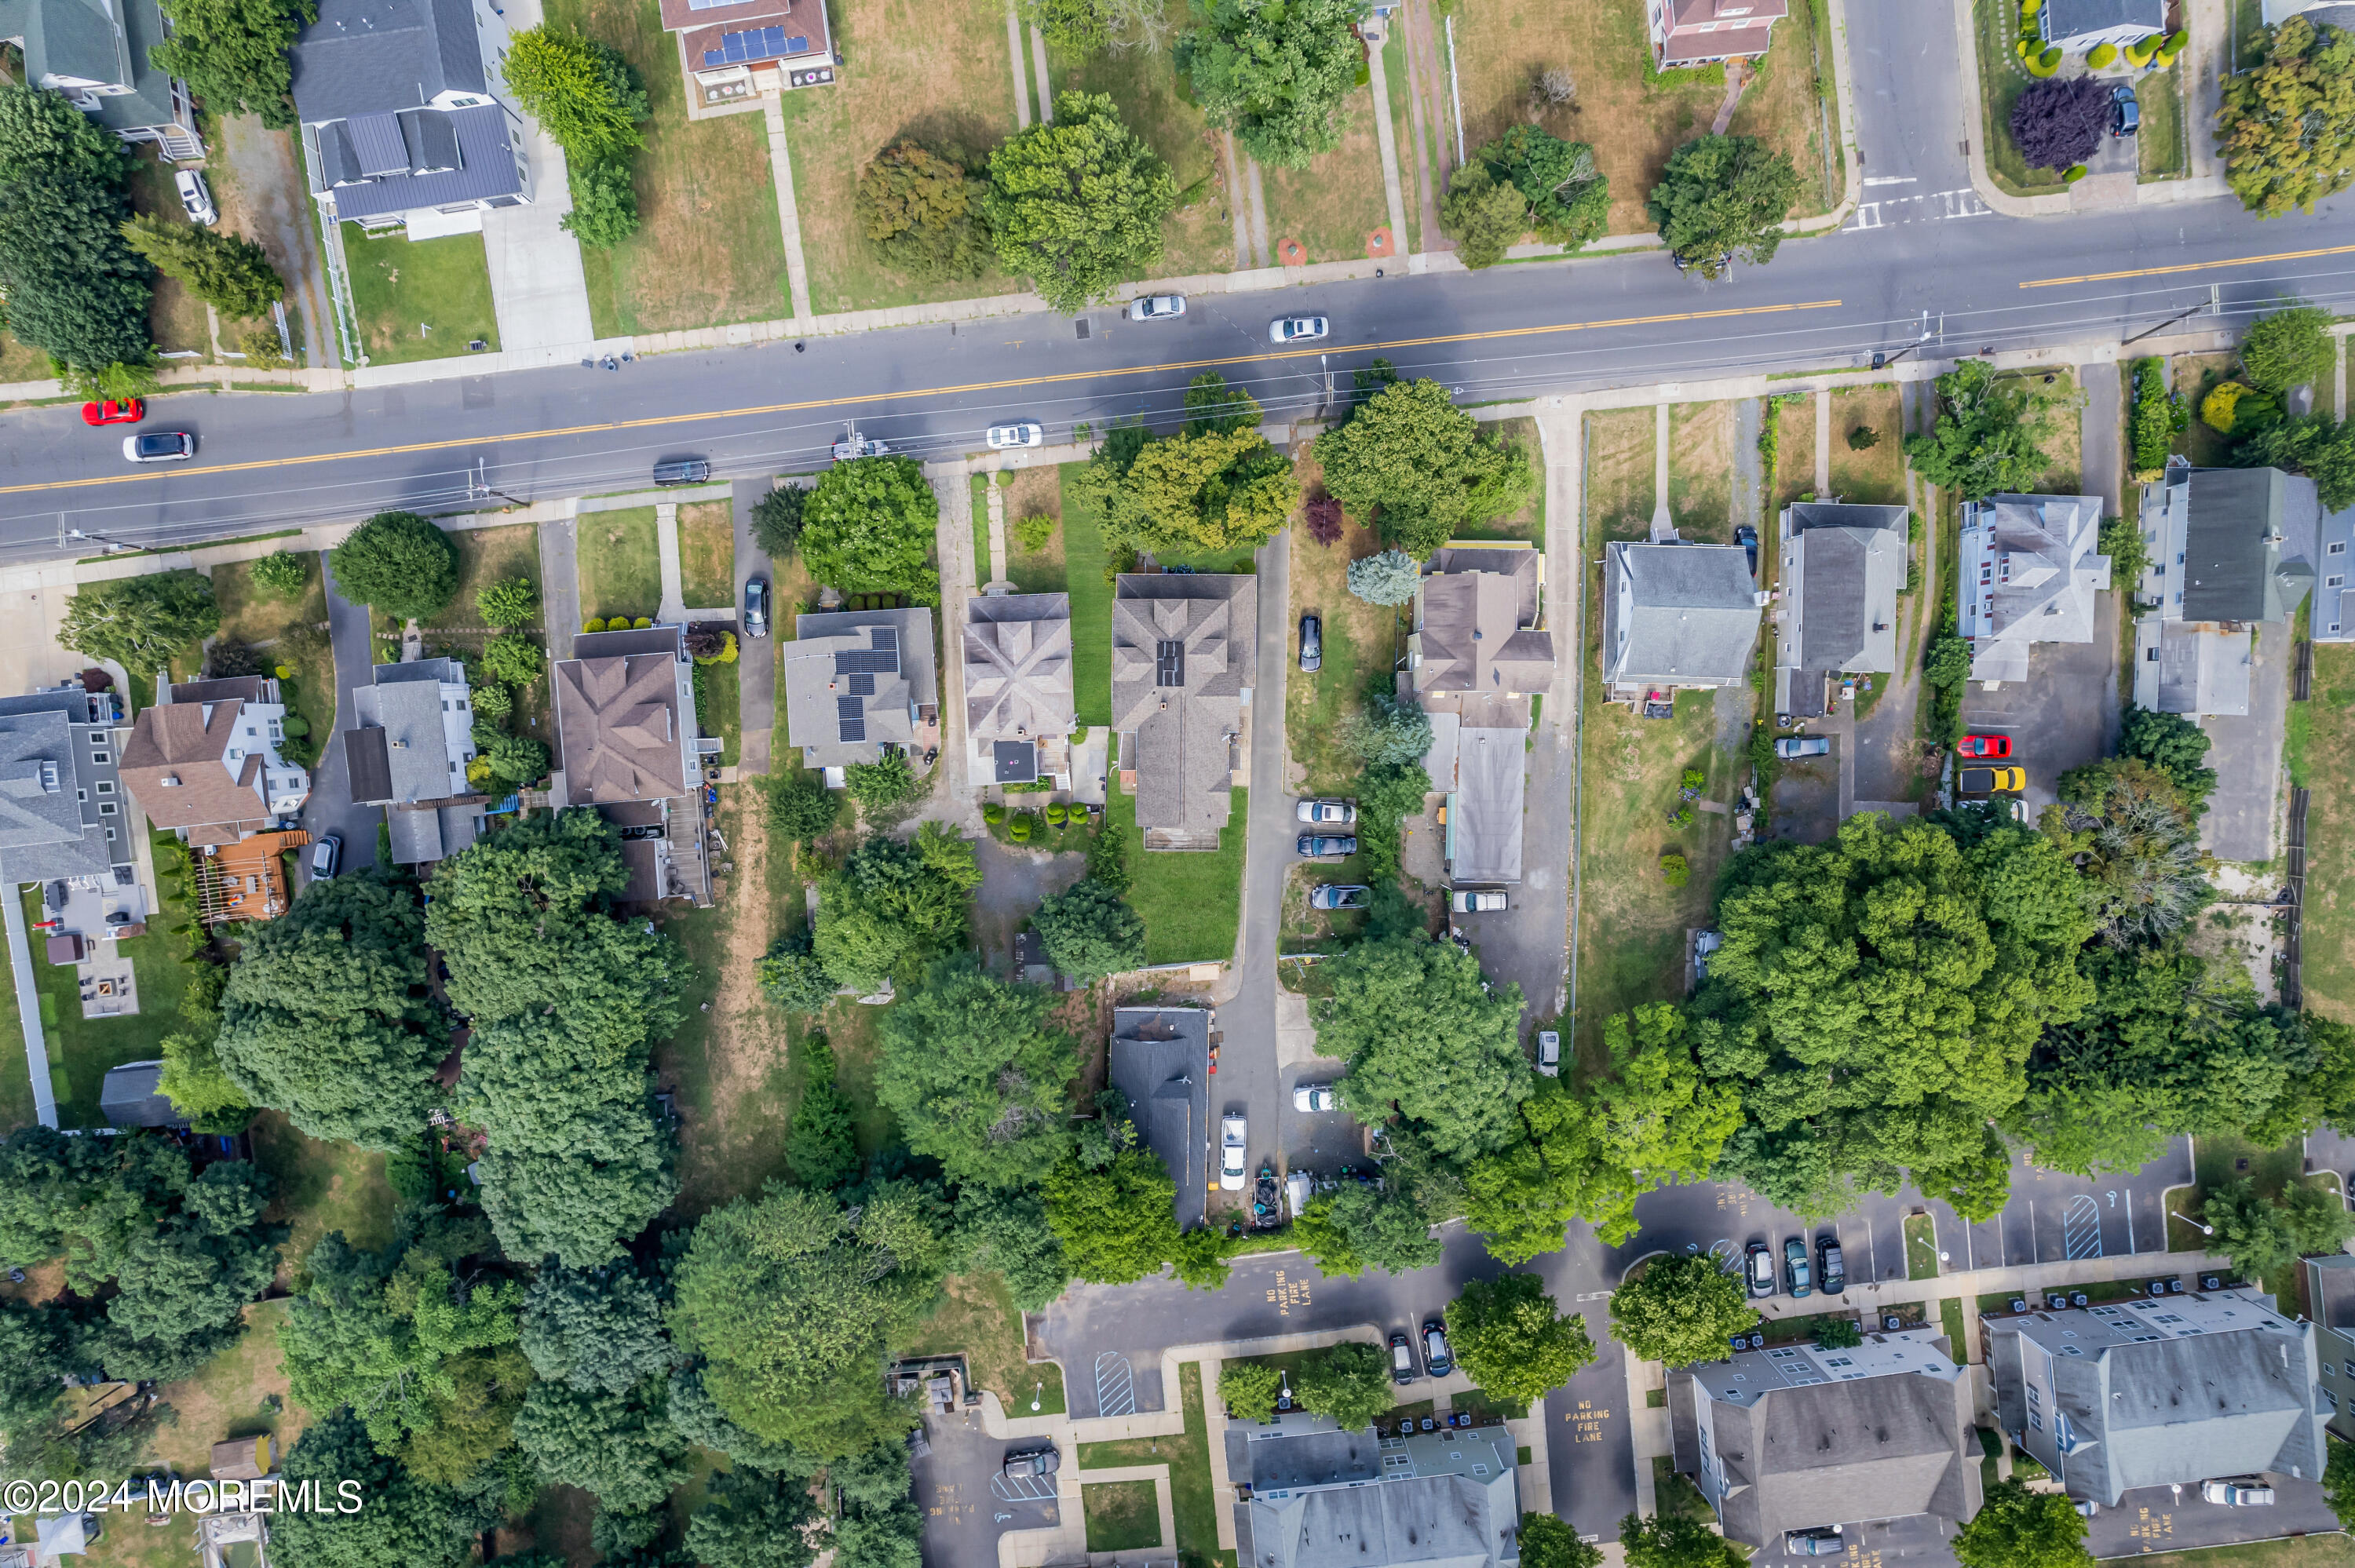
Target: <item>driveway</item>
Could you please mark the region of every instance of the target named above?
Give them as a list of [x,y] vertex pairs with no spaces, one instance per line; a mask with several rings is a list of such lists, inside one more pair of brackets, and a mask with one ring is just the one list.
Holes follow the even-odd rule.
[[2211,716],[2201,725],[2212,741],[2211,758],[2219,780],[2200,826],[2200,845],[2222,861],[2249,863],[2274,859],[2275,809],[2283,790],[2280,765],[2286,715],[2286,680],[2292,655],[2286,626],[2265,622],[2258,630],[2249,715],[2241,716]]
[[2013,743],[2013,761],[2027,769],[2025,798],[2031,821],[2044,806],[2056,802],[2058,779],[2064,773],[2112,753],[2124,722],[2118,685],[2119,592],[2099,594],[2093,640],[2086,643],[2038,643],[2031,648],[2028,681],[2006,683],[1991,693],[1977,683],[1966,688],[1962,707],[1966,731],[2007,736]]
[[[1803,759],[1786,759],[1782,763],[1771,792],[1767,827],[1769,838],[1815,844],[1829,842],[1838,822],[1840,750],[1849,738],[1843,735],[1834,739],[1834,755]],[[1825,720],[1811,724],[1811,732],[1822,729]]]
[[[990,1437],[982,1427],[978,1410],[924,1416],[922,1427],[932,1451],[911,1461],[917,1504],[926,1516],[923,1542],[925,1568],[998,1568],[998,1537],[1011,1531],[1039,1529],[1060,1523],[1055,1477],[1007,1478],[1002,1473],[1004,1455],[1014,1448],[1036,1446],[1037,1439],[1012,1441]],[[1076,1456],[1065,1454],[1065,1464],[1076,1463]]]
[[[764,774],[772,769],[778,646],[777,623],[790,609],[772,601],[773,633],[768,639],[740,639],[740,773]],[[752,532],[752,510],[773,487],[771,479],[759,478],[731,482],[735,539],[735,603],[741,616],[746,583],[755,576],[766,578],[774,588],[774,563],[758,546]]]
[[297,359],[314,370],[339,366],[341,358],[308,185],[289,132],[266,129],[255,116],[218,117],[213,123],[208,164],[227,168],[229,191],[221,193],[229,218],[243,217],[252,238],[264,246],[287,281],[291,296],[287,308],[299,319],[303,349]]
[[975,943],[993,969],[1002,973],[1011,971],[1013,938],[1046,898],[1065,890],[1086,875],[1086,856],[1075,851],[1054,854],[1046,851],[1008,847],[986,832],[975,841],[976,860],[984,877],[975,897]]
[[[311,789],[299,821],[314,841],[332,833],[341,836],[340,871],[352,872],[375,863],[383,808],[354,805],[340,733],[354,726],[354,690],[373,682],[373,649],[368,609],[346,602],[336,590],[329,552],[320,553],[338,689],[335,732],[325,739],[321,758],[312,772]],[[305,885],[310,879],[309,855],[299,856],[298,880]]]

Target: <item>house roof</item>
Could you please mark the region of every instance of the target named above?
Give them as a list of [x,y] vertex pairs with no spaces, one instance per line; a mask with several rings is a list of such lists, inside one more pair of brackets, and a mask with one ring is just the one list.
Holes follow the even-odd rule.
[[1977,1455],[1963,1446],[1972,1414],[1966,1381],[1916,1372],[1877,1375],[1795,1387],[1776,1386],[1736,1399],[1710,1401],[1715,1452],[1725,1468],[1728,1489],[1722,1506],[1727,1536],[1756,1546],[1776,1542],[1785,1531],[1819,1528],[1863,1517],[1894,1519],[1926,1513],[1958,1522],[1973,1515],[1981,1500]]
[[1456,736],[1455,810],[1450,813],[1446,844],[1451,879],[1459,885],[1517,885],[1521,881],[1527,750],[1527,728],[1476,728],[1466,726]]
[[555,715],[561,749],[565,805],[665,799],[685,793],[689,787],[695,718],[677,627],[665,626],[642,631],[581,635],[575,639],[576,658],[555,662],[552,673]]
[[126,788],[154,824],[170,831],[211,826],[227,830],[232,839],[241,828],[259,828],[269,816],[261,751],[240,744],[249,698],[227,694],[251,690],[259,696],[260,678],[250,677],[231,681],[186,683],[171,687],[171,701],[139,712],[121,758],[121,774]]
[[968,734],[985,742],[1033,742],[1040,736],[1068,734],[1075,721],[1069,595],[1056,594],[976,596],[968,599],[963,647]]
[[1115,1010],[1110,1045],[1110,1082],[1130,1100],[1130,1117],[1145,1144],[1161,1155],[1176,1181],[1175,1213],[1181,1228],[1199,1224],[1204,1214],[1208,1175],[1207,1140],[1210,1135],[1209,1097],[1209,1013],[1192,1008],[1134,1008]]
[[2195,715],[2245,715],[2250,709],[2254,654],[2250,632],[2207,622],[2163,621],[2158,630],[2158,711]]
[[[358,804],[410,803],[445,799],[467,792],[464,766],[472,754],[471,744],[453,748],[452,740],[471,731],[470,695],[463,663],[454,659],[441,658],[375,666],[373,684],[357,688],[352,695],[358,727],[346,731],[347,761],[352,763],[352,800]],[[360,794],[364,785],[381,793]]]
[[442,92],[487,94],[487,82],[470,0],[318,0],[316,20],[304,28],[290,49],[293,93],[298,115],[306,123],[317,123],[428,105]]
[[2044,9],[2046,37],[2055,42],[2118,27],[2136,26],[2148,32],[2163,31],[2167,0],[2048,0]]
[[127,41],[107,0],[11,0],[0,5],[0,37],[22,38],[28,79],[36,84],[53,75],[107,84],[127,84],[133,64]]
[[823,0],[661,0],[660,10],[664,29],[681,32],[715,26],[736,31],[746,24],[780,25],[790,34],[809,39],[812,51],[830,50],[830,31]]
[[[448,111],[427,109],[383,116],[369,125],[357,120],[320,125],[318,132],[320,156],[314,173],[314,193],[332,190],[338,217],[354,219],[510,195],[521,191],[523,181],[507,112],[495,102]],[[414,165],[371,177],[361,173],[368,156],[360,149],[373,138],[384,143],[387,157],[393,143],[408,146]]]
[[1807,672],[1892,673],[1896,666],[1896,599],[1905,577],[1909,511],[1905,507],[1802,503],[1786,509],[1785,557],[1789,610],[1782,634],[1784,665]]
[[1452,694],[1540,693],[1551,689],[1555,647],[1550,632],[1528,628],[1538,609],[1537,551],[1441,551],[1418,586],[1420,659],[1413,674],[1417,695],[1426,698]]
[[1671,33],[1717,23],[1720,34],[1726,30],[1728,25],[1743,27],[1772,22],[1787,15],[1787,0],[1668,0],[1665,21]]
[[2320,510],[2314,482],[2269,469],[2194,469],[2189,476],[2189,509],[2185,533],[2180,618],[2185,620],[2247,621],[2285,620],[2313,582],[2312,555]]
[[2303,1260],[2307,1273],[2309,1308],[2312,1319],[2322,1327],[2341,1330],[2355,1330],[2355,1255],[2336,1253]]
[[1135,737],[1136,819],[1140,828],[1197,832],[1218,830],[1228,821],[1231,778],[1230,738],[1240,727],[1241,701],[1256,677],[1257,580],[1243,575],[1123,574],[1116,578],[1112,632],[1114,729]]
[[1972,677],[1980,680],[2026,680],[2030,645],[2038,642],[2084,642],[2093,640],[2097,593],[2110,587],[2110,558],[2095,553],[2103,511],[2099,497],[2000,493],[1964,506],[1961,542],[1963,569],[1958,588],[1962,627],[1974,647]]
[[801,748],[807,766],[825,767],[876,761],[884,744],[909,747],[916,737],[916,708],[938,702],[932,610],[924,606],[901,609],[802,614],[795,619],[796,641],[783,651],[782,681],[786,694],[789,743]]
[[1393,1563],[1422,1568],[1497,1568],[1520,1561],[1518,1473],[1511,1436],[1501,1425],[1379,1439],[1371,1432],[1318,1431],[1257,1438],[1245,1444],[1253,1477],[1249,1518],[1255,1568],[1385,1568]]
[[53,710],[0,715],[0,853],[35,846],[79,843],[84,831],[80,806],[75,797],[76,780],[71,726],[64,714]]
[[1746,553],[1740,546],[1619,542],[1606,546],[1605,626],[1603,655],[1606,678],[1615,682],[1661,681],[1676,684],[1735,683],[1745,678],[1762,613]]
[[120,1128],[160,1128],[186,1125],[186,1120],[160,1091],[161,1059],[121,1065],[109,1070],[102,1080],[100,1108],[109,1125]]

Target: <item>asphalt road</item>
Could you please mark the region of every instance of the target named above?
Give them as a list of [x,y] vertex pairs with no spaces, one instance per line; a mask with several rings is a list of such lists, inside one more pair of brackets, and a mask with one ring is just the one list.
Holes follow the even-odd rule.
[[[196,431],[201,447],[194,463],[126,469],[117,445],[62,407],[11,412],[0,450],[0,561],[53,556],[67,525],[134,544],[161,544],[401,506],[459,507],[479,482],[522,499],[585,493],[640,482],[659,457],[699,452],[729,477],[808,467],[850,421],[903,452],[929,458],[977,449],[985,424],[1018,415],[1040,419],[1058,440],[1076,423],[1173,416],[1189,376],[1210,366],[1246,385],[1275,418],[1310,415],[1324,404],[1326,379],[1384,355],[1408,375],[1441,377],[1468,401],[1866,358],[1917,342],[1927,319],[1937,355],[2141,333],[2219,288],[2227,309],[2247,314],[2293,292],[2337,308],[2355,268],[2355,207],[2344,200],[2262,226],[2228,199],[2036,220],[1932,216],[1785,242],[1775,260],[1710,284],[1648,253],[1200,298],[1181,322],[1131,325],[1109,309],[1092,313],[1084,339],[1069,319],[1047,315],[889,332],[643,358],[616,374],[569,366],[328,395],[157,398],[153,427]],[[1869,128],[1867,167],[1927,171],[1866,175],[1942,186],[1939,143],[1897,139],[1884,153]],[[1271,352],[1263,324],[1278,310],[1326,313],[1337,325],[1330,344]],[[1870,26],[1899,37],[1904,26],[1869,6]]]

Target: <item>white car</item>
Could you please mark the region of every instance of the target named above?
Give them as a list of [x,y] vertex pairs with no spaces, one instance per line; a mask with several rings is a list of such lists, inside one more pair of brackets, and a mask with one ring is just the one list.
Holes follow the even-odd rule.
[[1300,1216],[1313,1198],[1313,1185],[1311,1176],[1305,1171],[1295,1171],[1290,1172],[1286,1180],[1286,1193],[1290,1213],[1295,1219]]
[[192,458],[196,450],[196,438],[188,432],[152,431],[125,437],[122,445],[126,461],[140,463],[186,461]]
[[1246,1183],[1246,1158],[1247,1123],[1245,1116],[1225,1116],[1221,1120],[1221,1160],[1219,1184],[1223,1191],[1241,1191]]
[[2210,1480],[2201,1482],[2200,1494],[2204,1501],[2228,1506],[2272,1506],[2275,1500],[2274,1488],[2254,1480]]
[[1132,323],[1181,317],[1186,313],[1186,299],[1179,294],[1161,294],[1136,298],[1130,302],[1125,313]]
[[1337,1101],[1332,1085],[1298,1085],[1294,1091],[1294,1101],[1296,1110],[1308,1113],[1330,1112],[1336,1108]]
[[1341,799],[1314,798],[1299,800],[1295,816],[1299,822],[1317,824],[1350,824],[1357,821],[1357,809],[1353,802]]
[[1560,1072],[1561,1048],[1559,1031],[1540,1031],[1537,1035],[1538,1070],[1542,1075],[1558,1076]]
[[1508,896],[1502,889],[1459,889],[1451,893],[1450,908],[1456,913],[1488,912],[1503,911],[1508,907]]
[[1269,330],[1269,338],[1273,344],[1283,344],[1294,342],[1322,339],[1329,334],[1328,318],[1320,315],[1282,318],[1272,321]]
[[990,426],[986,433],[987,445],[992,450],[1037,447],[1043,442],[1043,428],[1033,420]]
[[203,175],[195,171],[178,171],[175,176],[176,189],[189,220],[197,225],[212,226],[218,222],[218,215]]

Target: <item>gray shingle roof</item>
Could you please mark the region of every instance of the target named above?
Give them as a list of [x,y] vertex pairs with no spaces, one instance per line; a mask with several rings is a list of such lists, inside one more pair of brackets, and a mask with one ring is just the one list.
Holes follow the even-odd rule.
[[425,105],[443,92],[487,93],[487,87],[470,0],[319,0],[317,20],[303,29],[292,49],[293,93],[301,120],[315,123]]
[[1500,1426],[1378,1439],[1370,1432],[1311,1432],[1271,1437],[1256,1436],[1244,1446],[1252,1463],[1252,1492],[1249,1519],[1254,1568],[1498,1568],[1519,1562],[1518,1478],[1511,1436]]
[[[464,665],[455,660],[436,659],[375,666],[373,684],[355,690],[354,705],[358,726],[346,732],[346,758],[352,768],[352,798],[357,804],[410,803],[443,799],[466,792],[464,767],[471,749],[453,750],[450,743],[453,718],[461,733],[471,727],[471,715],[446,709],[444,704],[465,703]],[[458,689],[445,695],[445,686]]]
[[1526,730],[1466,727],[1457,733],[1456,810],[1451,814],[1446,832],[1450,875],[1458,885],[1518,885],[1522,877],[1527,737]]
[[495,103],[449,111],[423,110],[399,116],[426,172],[399,174],[373,179],[362,177],[360,158],[342,122],[319,126],[320,164],[314,191],[332,189],[339,218],[355,219],[511,195],[522,190],[523,181],[507,112]]
[[1110,1045],[1110,1082],[1129,1098],[1131,1118],[1146,1145],[1160,1154],[1176,1181],[1175,1210],[1180,1227],[1199,1224],[1205,1209],[1209,1126],[1207,1012],[1195,1009],[1135,1008],[1115,1010]]
[[1896,598],[1904,581],[1909,512],[1904,507],[1803,503],[1785,510],[1785,609],[1778,665],[1803,672],[1892,673],[1896,665]]
[[783,649],[781,676],[786,697],[789,744],[802,749],[807,766],[830,767],[877,761],[885,743],[907,747],[916,736],[915,708],[938,702],[931,609],[912,606],[905,609],[810,613],[796,617],[794,641]]
[[1528,629],[1538,606],[1538,554],[1532,550],[1447,550],[1439,551],[1418,589],[1418,643],[1421,656],[1413,675],[1416,692],[1426,700],[1447,694],[1541,693],[1551,689],[1555,647],[1550,632]]
[[1745,678],[1762,613],[1745,551],[1739,546],[1614,543],[1606,546],[1604,664],[1606,680],[1633,683],[1653,681],[1686,685],[1737,683]]
[[1754,1545],[1777,1544],[1783,1532],[1848,1521],[1860,1511],[1879,1520],[1929,1514],[1955,1521],[1970,1518],[1981,1501],[1977,1456],[1962,1446],[1971,1420],[1968,1383],[1918,1374],[1895,1373],[1801,1387],[1771,1388],[1744,1404],[1711,1402],[1716,1452],[1727,1470],[1728,1492],[1722,1506],[1727,1536]]
[[968,616],[962,641],[969,735],[986,742],[1067,734],[1075,720],[1069,595],[1060,594],[975,596],[967,599]]
[[2191,471],[2184,564],[2179,568],[2185,585],[2179,616],[2186,620],[2285,620],[2311,585],[2313,538],[2320,513],[2312,480],[2296,480],[2275,469],[2200,470]]
[[1231,779],[1229,736],[1241,726],[1241,695],[1254,683],[1257,633],[1256,580],[1247,575],[1123,574],[1116,580],[1113,621],[1113,710],[1115,732],[1133,736],[1138,827],[1195,833],[1218,831],[1229,819]]
[[120,1065],[109,1070],[102,1080],[100,1108],[109,1125],[119,1128],[163,1128],[187,1125],[169,1099],[160,1092],[161,1059]]
[[1958,587],[1960,622],[1974,649],[1974,680],[2026,680],[2030,645],[2037,642],[2086,642],[2094,636],[2097,593],[2110,586],[2110,558],[2096,552],[2103,507],[2099,497],[2000,493],[1965,506],[1960,541],[1963,572]]
[[2046,37],[2057,41],[2130,25],[2153,33],[2164,29],[2166,0],[2048,0],[2044,9]]

